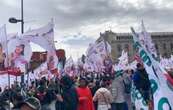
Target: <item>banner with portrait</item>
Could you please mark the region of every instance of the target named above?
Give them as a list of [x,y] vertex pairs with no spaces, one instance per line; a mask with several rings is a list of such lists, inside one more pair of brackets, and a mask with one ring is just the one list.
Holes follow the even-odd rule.
[[7,45],[7,40],[6,27],[4,24],[1,28],[0,26],[0,70],[2,73],[5,69],[5,66],[7,66],[6,63],[6,59]]
[[8,63],[10,68],[18,69],[22,72],[26,72],[26,69],[27,65],[29,62],[31,58],[32,54],[31,46],[30,46],[29,42],[28,42],[24,40],[22,40],[18,38],[14,39],[11,39],[8,43]]

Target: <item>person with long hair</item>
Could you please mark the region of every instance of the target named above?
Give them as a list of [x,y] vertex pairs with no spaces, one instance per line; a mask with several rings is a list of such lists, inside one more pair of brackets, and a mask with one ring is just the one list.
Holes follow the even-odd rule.
[[10,66],[15,67],[16,67],[22,64],[26,64],[27,62],[24,57],[24,53],[25,45],[23,44],[19,44],[21,45],[16,46],[15,50],[12,54],[11,52],[10,61]]

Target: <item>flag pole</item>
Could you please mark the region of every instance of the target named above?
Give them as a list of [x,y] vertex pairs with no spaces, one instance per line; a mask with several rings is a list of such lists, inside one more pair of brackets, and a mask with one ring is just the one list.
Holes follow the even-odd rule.
[[[6,57],[6,66],[8,69],[9,65],[9,60],[8,47],[8,39],[6,34],[5,39],[6,37],[5,42],[6,51],[5,49]],[[10,91],[10,84],[11,86],[10,79],[10,75],[7,71],[8,75],[8,88]],[[9,110],[11,110],[10,105],[10,92],[8,93],[9,97],[8,96],[9,99]],[[4,25],[5,29],[5,31],[4,29],[5,33],[7,33],[6,30],[6,25]]]
[[[6,67],[9,67],[9,61],[8,48],[8,43],[7,34],[5,37],[5,43],[6,51],[5,49],[6,59]],[[8,73],[8,84],[10,90],[10,75]],[[5,29],[4,30],[6,34],[6,25],[4,23],[4,27]]]
[[[24,5],[23,0],[21,0],[21,34],[25,33],[24,32],[24,10],[23,5],[23,3]],[[21,76],[21,87],[24,88],[25,78],[26,71],[24,71],[22,75]],[[27,68],[27,64],[25,64],[25,69]]]

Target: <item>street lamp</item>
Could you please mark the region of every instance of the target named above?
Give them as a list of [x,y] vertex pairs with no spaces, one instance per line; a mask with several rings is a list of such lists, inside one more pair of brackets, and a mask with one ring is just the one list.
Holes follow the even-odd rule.
[[16,23],[21,22],[21,33],[24,33],[24,21],[23,8],[23,0],[21,0],[21,19],[17,19],[14,17],[9,18],[9,22],[12,23]]
[[11,17],[10,19],[9,17],[9,22],[12,23],[24,22],[21,20],[17,19],[13,17]]

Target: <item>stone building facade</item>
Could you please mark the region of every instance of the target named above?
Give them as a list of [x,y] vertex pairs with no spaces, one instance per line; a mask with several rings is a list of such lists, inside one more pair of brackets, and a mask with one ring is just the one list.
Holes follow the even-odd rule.
[[[127,51],[129,55],[129,59],[130,61],[133,60],[135,53],[136,53],[134,48],[133,47],[133,39],[131,33],[118,33],[112,32],[111,30],[109,31],[105,31],[104,33],[100,33],[100,37],[97,40],[97,42],[101,41],[103,38],[111,45],[112,49],[112,50],[111,54],[114,61],[117,62],[117,58],[121,55],[122,50],[123,50]],[[153,41],[155,45],[157,52],[158,56],[162,55],[162,56],[166,57],[170,57],[171,54],[173,54],[173,32],[152,32],[151,34],[150,32]]]

